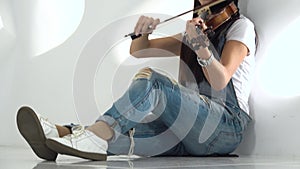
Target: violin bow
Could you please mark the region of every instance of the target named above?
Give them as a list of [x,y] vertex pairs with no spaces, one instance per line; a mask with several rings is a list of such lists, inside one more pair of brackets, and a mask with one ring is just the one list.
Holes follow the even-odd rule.
[[[215,1],[205,5],[203,5],[196,7],[195,8],[182,13],[167,19],[157,24],[159,25],[170,21],[186,14],[190,13],[190,12],[194,11],[194,13],[198,12],[198,14],[203,11],[210,11],[210,9],[211,7],[223,2],[227,1],[225,0],[219,0]],[[142,35],[135,35],[135,33],[134,32],[130,33],[124,36],[126,37],[130,36],[133,39],[140,37]]]

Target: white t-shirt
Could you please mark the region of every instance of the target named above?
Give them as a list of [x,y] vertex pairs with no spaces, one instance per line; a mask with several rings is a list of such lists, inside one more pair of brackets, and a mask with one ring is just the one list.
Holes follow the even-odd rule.
[[226,41],[233,40],[239,41],[241,42],[247,47],[249,52],[237,70],[234,74],[232,78],[238,101],[240,106],[245,112],[249,114],[249,106],[248,101],[250,94],[253,81],[254,72],[255,66],[255,51],[256,53],[255,34],[254,25],[252,21],[251,21],[247,18],[241,14],[240,19],[239,19],[233,23],[234,24],[230,27],[226,36]]

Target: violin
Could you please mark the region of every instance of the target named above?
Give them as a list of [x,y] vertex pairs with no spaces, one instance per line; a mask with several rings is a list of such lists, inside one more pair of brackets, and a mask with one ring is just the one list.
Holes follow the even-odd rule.
[[235,14],[238,12],[238,9],[234,3],[235,2],[231,2],[229,5],[224,8],[219,12],[210,16],[209,19],[205,21],[206,26],[210,29],[214,31],[215,30],[225,23],[227,21]]
[[[204,33],[212,33],[223,24],[227,21],[235,14],[238,12],[238,9],[234,3],[235,2],[232,2],[228,5],[220,10],[219,12],[215,13],[212,12],[211,8],[221,3],[223,3],[227,1],[225,0],[218,0],[211,3],[201,6],[199,6],[193,9],[187,11],[175,16],[165,20],[159,23],[160,24],[165,23],[193,11],[195,15],[202,18],[208,29],[204,30]],[[141,36],[142,35],[135,35],[135,33],[131,33],[124,36],[126,37],[130,36],[133,40]]]

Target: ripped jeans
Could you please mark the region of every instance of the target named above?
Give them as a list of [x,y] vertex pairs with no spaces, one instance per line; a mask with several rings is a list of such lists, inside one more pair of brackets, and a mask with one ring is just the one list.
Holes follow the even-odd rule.
[[[221,155],[225,155],[234,151],[240,143],[242,139],[244,130],[251,119],[246,113],[237,108],[231,107],[225,107],[217,102],[213,101],[193,90],[184,87],[168,77],[149,68],[145,68],[137,74],[129,88],[122,97],[117,100],[109,110],[96,121],[104,121],[111,126],[115,133],[114,138],[109,143],[108,154],[113,154],[122,155],[127,154],[134,144],[134,154],[142,156],[185,156],[189,155],[194,156]],[[129,136],[133,128],[135,132],[133,137]]]

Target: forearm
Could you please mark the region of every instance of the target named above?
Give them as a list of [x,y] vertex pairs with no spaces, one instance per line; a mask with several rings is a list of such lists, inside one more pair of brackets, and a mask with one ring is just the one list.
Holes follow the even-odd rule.
[[202,68],[205,76],[206,78],[209,82],[212,88],[218,91],[224,89],[226,86],[228,82],[228,79],[226,74],[226,70],[222,64],[218,61],[215,58],[211,64],[204,68]]
[[178,56],[180,52],[182,35],[180,34],[176,34],[176,35],[160,38],[153,39],[149,40],[147,35],[143,36],[132,41],[130,49],[130,54],[135,57],[138,58],[159,57],[169,57]]
[[205,76],[206,78],[209,82],[213,89],[214,88],[216,90],[221,90],[226,87],[226,86],[228,82],[228,76],[226,68],[217,60],[214,57],[211,52],[206,47],[205,49],[199,50],[197,53],[198,57],[202,59],[208,60],[211,57],[213,57],[211,63],[205,67],[202,68]]
[[226,72],[224,67],[220,62],[216,60],[211,52],[208,48],[211,44],[207,36],[203,32],[206,28],[206,27],[201,19],[197,18],[187,22],[186,33],[187,40],[190,47],[194,50],[197,55],[197,59],[199,63],[199,66],[202,66],[203,71],[206,78],[209,82],[212,87],[216,90],[220,90],[224,88],[226,85],[226,78],[227,80]]
[[159,57],[167,57],[178,56],[180,51],[182,35],[178,34],[171,36],[153,39],[149,40],[149,36],[156,27],[160,22],[159,19],[154,19],[150,17],[141,16],[134,30],[135,34],[140,34],[144,35],[133,40],[132,41],[130,48],[130,54],[135,57],[138,58]]
[[135,57],[140,57],[138,51],[142,51],[141,50],[149,48],[150,44],[148,36],[150,35],[147,34],[145,35],[144,35],[140,37],[133,40],[132,40],[130,48],[130,54],[134,56]]

